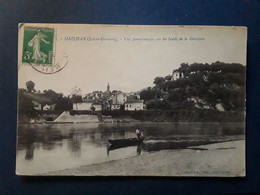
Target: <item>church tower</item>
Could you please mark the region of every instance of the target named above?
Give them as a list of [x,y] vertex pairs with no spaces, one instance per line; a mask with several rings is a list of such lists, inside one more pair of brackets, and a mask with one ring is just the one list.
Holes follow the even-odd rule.
[[107,91],[110,91],[110,87],[109,82],[107,86]]
[[112,92],[110,90],[110,86],[108,82],[107,89],[104,93],[104,97],[108,98],[109,97],[111,96]]

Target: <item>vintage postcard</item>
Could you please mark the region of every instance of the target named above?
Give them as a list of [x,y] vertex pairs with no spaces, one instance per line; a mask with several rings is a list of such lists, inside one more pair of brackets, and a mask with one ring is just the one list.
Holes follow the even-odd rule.
[[215,26],[162,26],[57,24],[27,24],[18,25],[18,112],[16,170],[17,175],[65,175],[106,176],[183,176],[240,177],[246,176],[245,163],[245,123],[247,27]]

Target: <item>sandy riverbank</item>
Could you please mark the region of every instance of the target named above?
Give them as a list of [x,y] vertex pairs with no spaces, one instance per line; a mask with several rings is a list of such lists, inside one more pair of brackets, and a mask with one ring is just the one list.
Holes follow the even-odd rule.
[[76,168],[65,169],[48,173],[45,175],[87,175],[91,176],[96,175],[101,175],[105,176],[114,175],[124,175],[135,176],[139,175],[150,176],[227,176],[225,177],[234,176],[245,176],[245,140],[240,140],[238,141],[233,141],[207,145],[192,147],[188,149],[172,150],[164,150],[156,152],[142,154],[142,155],[120,160],[109,161],[102,163],[83,166]]

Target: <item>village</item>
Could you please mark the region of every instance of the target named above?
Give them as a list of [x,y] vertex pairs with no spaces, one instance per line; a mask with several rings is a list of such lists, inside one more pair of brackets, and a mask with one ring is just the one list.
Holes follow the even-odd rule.
[[91,111],[112,110],[125,110],[129,111],[144,110],[145,108],[144,101],[140,99],[140,95],[139,94],[134,92],[130,93],[126,93],[119,91],[114,90],[111,93],[109,84],[108,82],[107,89],[107,90],[103,92],[101,91],[95,91],[86,95],[83,100],[83,102],[77,103],[73,103],[73,110],[78,111],[88,110]]
[[[37,111],[36,117],[32,117],[28,123],[73,123],[96,122],[134,122],[133,117],[120,117],[124,119],[119,120],[118,117],[112,117],[110,113],[119,112],[127,112],[146,111],[147,109],[146,101],[139,95],[144,91],[148,88],[135,92],[128,93],[117,90],[111,90],[109,82],[105,91],[94,91],[83,96],[78,94],[75,92],[67,97],[74,99],[71,103],[70,109],[66,108],[62,108],[60,112],[57,112],[60,106],[56,105],[59,103],[58,99],[55,103],[45,96],[47,92],[50,97],[57,94],[51,90],[42,92],[34,90],[34,83],[28,80],[27,85],[28,90],[23,90],[22,93],[26,99],[30,99],[32,104],[33,110]],[[171,77],[170,81],[175,81],[184,77],[183,73],[176,70],[172,72],[172,75],[167,75]],[[73,89],[76,91],[79,89]]]
[[[94,91],[85,95],[80,102],[73,102],[72,110],[75,111],[91,111],[118,110],[133,111],[146,110],[147,108],[145,102],[140,97],[140,92],[142,91],[126,93],[121,91],[115,90],[111,91],[109,83],[107,85],[106,91]],[[49,104],[47,103],[43,105],[42,103],[37,101],[33,100],[34,109],[40,111],[40,110],[47,111],[51,111],[55,110],[55,108],[56,104]],[[184,77],[183,73],[178,71],[173,71],[172,75],[167,75],[171,77],[170,81],[175,81]],[[147,89],[142,89],[145,90]]]

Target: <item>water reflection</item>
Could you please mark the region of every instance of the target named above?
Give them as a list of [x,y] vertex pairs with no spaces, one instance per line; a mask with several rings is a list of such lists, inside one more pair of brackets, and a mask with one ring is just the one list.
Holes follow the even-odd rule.
[[25,158],[26,160],[30,160],[33,159],[34,153],[34,147],[31,143],[31,145],[27,145],[26,150]]
[[142,144],[139,144],[137,147],[137,155],[140,155],[142,151]]
[[76,134],[74,129],[72,129],[69,133],[70,138],[69,138],[67,143],[68,145],[68,150],[75,156],[73,157],[78,157],[78,159],[81,155],[81,143],[83,139],[81,135]]
[[[146,152],[150,152],[167,149],[182,149],[187,147],[232,140],[240,139],[244,138],[244,123],[139,123],[117,124],[102,124],[94,123],[92,124],[80,124],[38,125],[18,125],[18,132],[17,161],[18,168],[25,169],[34,173],[54,170],[83,165],[124,158],[139,155]],[[145,138],[144,142],[138,145],[120,148],[116,148],[113,146],[107,147],[108,139],[127,139],[136,137],[135,132],[137,128],[141,130]],[[28,164],[26,162],[35,162]]]
[[[82,141],[85,144],[91,144],[97,147],[105,147],[108,139],[116,139],[123,138],[125,139],[135,137],[134,130],[136,127],[142,130],[145,137],[145,144],[141,145],[144,151],[155,151],[165,149],[179,149],[210,143],[215,143],[221,141],[227,141],[236,135],[243,135],[243,125],[235,123],[231,125],[225,124],[205,125],[207,124],[174,123],[170,125],[168,124],[157,124],[127,124],[112,125],[110,124],[106,125],[102,124],[60,125],[47,125],[44,127],[37,125],[31,125],[19,126],[18,137],[18,151],[22,150],[26,150],[25,157],[26,160],[30,160],[34,158],[34,151],[36,146],[49,151],[54,150],[58,147],[62,147],[62,146],[66,140],[67,150],[73,154],[73,156],[79,158],[82,152]],[[108,150],[114,150],[113,145]]]

